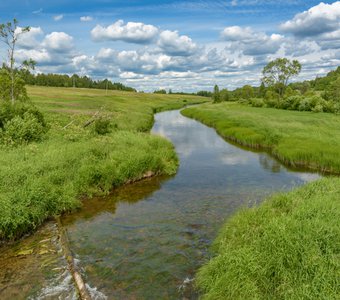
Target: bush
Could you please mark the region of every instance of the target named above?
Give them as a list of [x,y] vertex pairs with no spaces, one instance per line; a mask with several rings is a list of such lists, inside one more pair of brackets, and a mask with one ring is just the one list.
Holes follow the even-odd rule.
[[2,144],[11,145],[22,144],[31,142],[36,141],[40,141],[48,130],[48,127],[43,115],[33,104],[29,103],[16,102],[15,104],[11,104],[11,103],[7,101],[3,101],[0,105],[0,141]]
[[313,109],[312,107],[312,111],[318,113],[319,112],[323,112],[323,106],[321,104],[317,104]]
[[111,132],[111,128],[110,119],[101,117],[96,120],[94,124],[94,130],[97,134],[102,135],[104,135]]
[[251,98],[249,101],[252,106],[255,107],[263,107],[265,104],[264,100],[261,98]]
[[280,108],[290,110],[297,110],[299,104],[303,98],[304,97],[298,96],[289,96],[291,97],[284,98],[281,103],[280,106]]

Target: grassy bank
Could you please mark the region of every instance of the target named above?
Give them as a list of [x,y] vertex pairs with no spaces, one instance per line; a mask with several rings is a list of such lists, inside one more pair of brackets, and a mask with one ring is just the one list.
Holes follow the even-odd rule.
[[197,107],[185,109],[182,113],[186,116],[197,119],[207,125],[215,128],[220,135],[226,138],[234,141],[240,144],[256,148],[266,148],[275,156],[285,163],[294,166],[307,167],[314,169],[340,174],[340,157],[339,153],[340,145],[340,117],[337,115],[322,113],[300,112],[279,110],[267,108],[256,108],[244,106],[236,103],[223,103],[221,104],[208,104]]
[[339,279],[340,275],[340,228],[339,224],[340,216],[340,178],[317,181],[287,194],[277,195],[263,203],[260,207],[245,210],[232,217],[223,228],[215,242],[214,249],[215,256],[208,264],[201,268],[197,276],[197,283],[205,295],[202,299],[330,299],[339,299],[340,291]]
[[[153,114],[158,111],[179,108],[187,104],[205,101],[206,99],[197,97],[144,94],[110,91],[80,89],[29,87],[28,91],[32,100],[43,112],[51,127],[46,139],[42,142],[14,148],[0,147],[0,240],[16,238],[34,229],[49,217],[80,207],[80,197],[107,193],[114,187],[121,185],[130,180],[139,180],[149,170],[154,174],[172,174],[176,172],[178,161],[172,144],[163,138],[152,136],[148,133],[153,123]],[[83,125],[97,112],[112,120],[112,132],[103,136],[96,134],[91,126],[84,128]]]
[[[202,291],[204,299],[338,299],[340,292],[339,280],[340,276],[340,178],[327,178],[307,185],[287,194],[280,194],[266,200],[260,207],[243,210],[229,220],[222,229],[213,246],[214,257],[197,273],[197,285]],[[183,114],[201,121],[206,124],[215,128],[221,135],[238,143],[256,148],[266,148],[283,161],[296,166],[307,166],[311,168],[340,173],[340,156],[338,155],[340,147],[340,117],[335,115],[253,108],[234,104],[223,103],[216,105],[205,104],[201,106],[185,109]]]

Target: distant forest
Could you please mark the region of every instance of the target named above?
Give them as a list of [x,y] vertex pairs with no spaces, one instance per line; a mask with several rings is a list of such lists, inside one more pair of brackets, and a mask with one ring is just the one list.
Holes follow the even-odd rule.
[[126,86],[122,83],[112,82],[108,79],[100,80],[94,80],[87,76],[79,76],[75,74],[71,76],[67,75],[53,74],[33,74],[26,70],[22,70],[22,77],[27,85],[47,86],[54,87],[65,87],[88,88],[114,90],[129,91],[136,92],[136,89]]

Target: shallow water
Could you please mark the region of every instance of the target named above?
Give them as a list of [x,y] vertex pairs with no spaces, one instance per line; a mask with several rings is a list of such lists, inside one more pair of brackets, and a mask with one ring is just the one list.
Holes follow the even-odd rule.
[[71,275],[68,270],[66,261],[63,256],[59,239],[57,225],[53,222],[48,222],[33,235],[9,245],[4,246],[0,248],[1,253],[0,258],[0,300],[27,299],[66,299],[70,300],[77,299],[77,293],[73,283]]
[[320,177],[316,174],[289,170],[267,154],[247,151],[230,144],[217,135],[214,130],[181,115],[179,111],[157,113],[152,133],[167,137],[175,146],[181,162],[177,175],[171,178],[155,178],[120,188],[107,198],[95,199],[86,202],[84,208],[79,212],[64,218],[63,223],[67,229],[72,249],[86,273],[85,279],[90,285],[95,287],[109,299],[196,299],[198,295],[193,288],[193,280],[195,272],[209,257],[208,250],[219,229],[228,217],[241,207],[256,204],[273,192],[288,190]]

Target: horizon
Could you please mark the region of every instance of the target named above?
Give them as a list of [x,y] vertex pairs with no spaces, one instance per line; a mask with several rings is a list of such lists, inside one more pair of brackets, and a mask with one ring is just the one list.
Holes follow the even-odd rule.
[[[103,0],[78,2],[65,0],[47,3],[40,0],[15,1],[15,10],[12,3],[0,3],[0,24],[17,18],[20,26],[31,26],[31,31],[20,38],[16,54],[17,62],[30,58],[37,62],[36,72],[88,76],[96,80],[108,79],[148,92],[160,89],[171,90],[175,92],[196,92],[200,90],[211,90],[216,83],[222,88],[234,89],[247,84],[259,85],[262,68],[271,60],[280,57],[299,60],[303,67],[298,81],[313,79],[317,76],[322,76],[340,65],[340,1],[316,1],[294,0],[289,1],[255,0],[209,1],[110,1]],[[2,62],[6,58],[3,44],[0,51]]]

